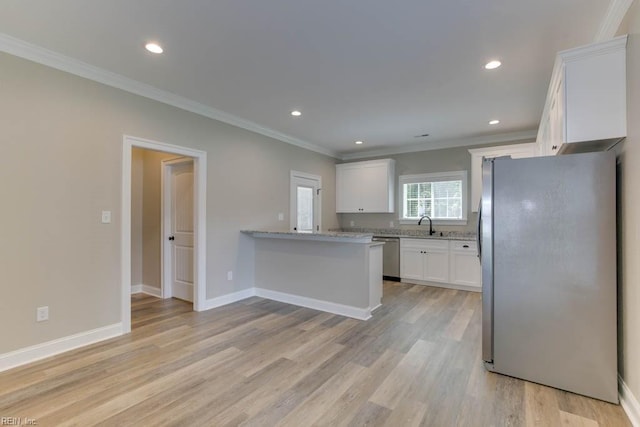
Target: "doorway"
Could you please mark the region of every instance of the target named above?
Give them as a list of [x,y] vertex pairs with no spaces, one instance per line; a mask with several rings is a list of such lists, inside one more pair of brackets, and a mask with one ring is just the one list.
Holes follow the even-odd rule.
[[291,171],[290,178],[290,231],[304,232],[306,233],[319,232],[321,228],[321,177],[319,176],[297,171]]
[[[132,208],[131,204],[132,182],[132,151],[134,147],[167,153],[188,158],[192,165],[191,177],[192,189],[192,212],[185,214],[191,217],[190,224],[192,228],[192,243],[191,254],[185,261],[191,265],[190,273],[192,292],[193,310],[200,311],[204,309],[206,301],[206,158],[206,152],[189,148],[124,135],[123,143],[122,191],[121,234],[121,318],[123,333],[131,332],[131,242]],[[165,232],[163,228],[162,235],[162,242]],[[183,176],[182,182],[188,180]]]

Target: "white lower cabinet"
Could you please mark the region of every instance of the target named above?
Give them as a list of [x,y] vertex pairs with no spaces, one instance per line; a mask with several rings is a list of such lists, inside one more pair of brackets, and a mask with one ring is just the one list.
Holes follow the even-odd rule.
[[450,282],[453,284],[481,288],[481,266],[477,254],[477,246],[475,241],[450,241]]
[[401,269],[401,278],[406,279],[424,281],[448,282],[449,278],[449,243],[447,240],[415,239],[410,239],[402,238],[400,259]]
[[422,284],[432,283],[450,287],[472,290],[480,290],[481,272],[480,265],[476,256],[476,243],[472,241],[452,241],[437,239],[423,239],[401,238],[400,245],[400,275],[403,282]]

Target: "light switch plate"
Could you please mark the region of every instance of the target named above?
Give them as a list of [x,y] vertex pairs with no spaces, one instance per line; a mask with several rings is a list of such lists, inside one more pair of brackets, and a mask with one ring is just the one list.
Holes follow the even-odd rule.
[[278,219],[279,221],[283,221],[284,219],[284,215],[283,213],[279,213],[278,215]]
[[37,307],[37,311],[36,322],[40,322],[48,320],[49,316],[49,307],[47,306]]
[[350,221],[350,225],[351,227],[355,226],[355,221]]
[[111,211],[102,211],[101,217],[101,221],[103,224],[107,224],[111,223]]

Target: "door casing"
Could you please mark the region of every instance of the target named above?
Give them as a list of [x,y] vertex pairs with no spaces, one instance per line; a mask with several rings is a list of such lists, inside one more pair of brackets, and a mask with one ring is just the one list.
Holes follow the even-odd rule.
[[123,140],[122,169],[121,232],[121,321],[123,334],[131,331],[131,188],[132,148],[136,147],[164,152],[193,158],[194,163],[194,229],[194,300],[193,307],[194,311],[201,311],[205,309],[206,303],[206,204],[207,152],[181,146],[124,135]]

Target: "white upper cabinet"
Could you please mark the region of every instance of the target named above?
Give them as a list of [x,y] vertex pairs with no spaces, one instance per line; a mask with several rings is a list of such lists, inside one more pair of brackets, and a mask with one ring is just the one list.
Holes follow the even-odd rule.
[[392,159],[377,160],[349,163],[336,165],[336,212],[341,213],[394,213],[395,161]]
[[626,136],[626,46],[627,36],[621,36],[611,40],[561,52],[557,56],[537,139],[541,156],[608,148],[620,139]]
[[525,143],[519,144],[489,147],[468,150],[471,155],[471,211],[477,213],[482,192],[482,158],[492,158],[504,156],[510,156],[514,158],[536,157],[539,153],[537,143]]

